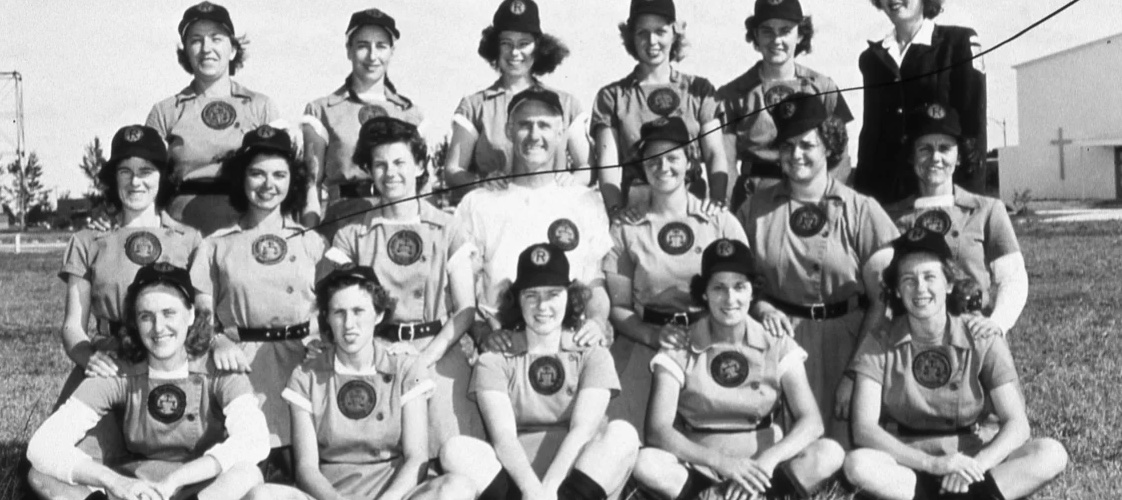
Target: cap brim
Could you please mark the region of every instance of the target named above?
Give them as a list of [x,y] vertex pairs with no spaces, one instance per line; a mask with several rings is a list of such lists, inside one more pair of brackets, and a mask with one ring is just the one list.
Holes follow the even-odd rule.
[[511,291],[516,292],[530,288],[550,286],[567,287],[572,284],[572,280],[562,280],[552,279],[553,277],[544,274],[514,281],[510,286]]

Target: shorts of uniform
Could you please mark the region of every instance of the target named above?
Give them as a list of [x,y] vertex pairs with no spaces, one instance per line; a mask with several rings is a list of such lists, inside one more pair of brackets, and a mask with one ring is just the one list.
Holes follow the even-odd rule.
[[342,496],[348,498],[364,498],[368,499],[377,498],[389,487],[396,472],[404,461],[400,458],[378,463],[320,463],[320,470],[323,475]]
[[[601,486],[583,472],[574,468],[558,488],[557,495],[558,500],[602,500],[606,498],[606,493]],[[478,498],[478,500],[522,500],[523,496],[521,491],[507,471],[502,469]]]
[[791,318],[797,343],[807,352],[808,356],[805,366],[811,390],[814,395],[825,426],[825,436],[839,442],[846,449],[851,449],[851,440],[849,434],[848,422],[834,418],[835,393],[839,382],[842,378],[855,348],[865,312],[859,309],[841,317],[820,321],[796,317]]
[[[129,455],[125,445],[122,431],[120,425],[120,416],[114,412],[110,412],[100,418],[97,424],[87,432],[77,445],[78,449],[95,460],[107,464],[117,463]],[[71,396],[86,377],[83,367],[76,366],[65,380],[57,400],[52,408],[52,413],[58,410]],[[91,341],[97,351],[104,351],[114,348],[116,344],[113,340],[103,336],[95,336]]]
[[354,223],[361,223],[366,212],[379,205],[379,199],[374,197],[360,197],[356,198],[340,198],[328,200],[320,226],[316,228],[330,243],[338,231],[346,225]]
[[[708,490],[716,488],[723,490],[726,480],[715,474],[709,468],[696,468],[691,464],[684,464],[688,470],[687,480],[677,499],[710,499],[723,498],[723,495],[718,495]],[[805,498],[807,493],[792,476],[785,463],[779,465],[774,471],[771,478],[771,485],[763,494],[763,498],[772,499]]]
[[621,387],[620,395],[609,403],[607,414],[610,419],[626,421],[638,430],[645,429],[645,419],[652,381],[650,363],[657,351],[643,344],[621,335],[616,340],[610,349],[620,381]]
[[291,419],[288,404],[280,397],[294,369],[304,361],[306,349],[299,339],[274,342],[240,342],[239,346],[248,359],[251,371],[247,375],[259,401],[267,422],[270,434],[270,446],[274,448],[291,445]]
[[238,221],[240,215],[230,204],[228,195],[205,195],[182,194],[173,197],[166,210],[169,215],[176,220],[186,225],[196,229],[205,237],[219,229],[233,225]]
[[468,361],[468,357],[460,345],[453,345],[433,367],[432,379],[435,384],[435,391],[429,401],[429,426],[430,458],[437,458],[441,447],[449,438],[459,435],[485,439],[484,425],[477,405],[468,398],[468,391],[471,381],[472,368]]

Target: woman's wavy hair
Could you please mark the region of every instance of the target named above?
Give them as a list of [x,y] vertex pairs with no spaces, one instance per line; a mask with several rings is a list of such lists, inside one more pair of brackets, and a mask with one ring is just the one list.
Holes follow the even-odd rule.
[[[119,188],[117,180],[116,170],[123,158],[116,161],[109,161],[98,171],[97,180],[102,192],[104,201],[115,211],[120,211],[123,207],[123,203],[119,195]],[[154,202],[157,209],[161,211],[166,208],[175,194],[175,185],[173,179],[173,170],[170,161],[161,163],[150,162],[156,167],[160,176],[157,193]]]
[[328,342],[334,343],[334,336],[328,321],[330,301],[337,292],[352,286],[357,286],[371,297],[375,310],[383,314],[381,322],[388,321],[393,315],[396,304],[396,300],[389,295],[387,291],[375,282],[355,276],[342,276],[320,283],[316,288],[316,299],[321,336]]
[[[982,290],[975,280],[966,276],[959,265],[953,259],[937,257],[940,262],[944,275],[949,284],[953,285],[952,291],[948,293],[946,303],[948,312],[952,315],[959,315],[981,311],[983,306],[982,301]],[[913,253],[908,253],[901,255],[896,255],[882,273],[882,297],[894,317],[902,317],[908,313],[899,292],[900,267],[905,257]]]
[[[812,49],[812,40],[814,33],[814,28],[811,16],[804,16],[803,20],[798,23],[797,32],[801,39],[797,44],[795,48],[795,56],[811,53]],[[756,32],[762,23],[756,16],[750,16],[745,20],[746,34],[745,38],[747,42],[755,47],[759,48],[756,42]]]
[[376,147],[389,144],[402,143],[408,146],[415,162],[421,170],[421,174],[416,177],[416,186],[418,190],[428,181],[429,173],[427,168],[428,152],[427,146],[417,127],[401,120],[390,118],[386,119],[372,118],[361,128],[352,158],[354,163],[368,173],[372,173],[373,163],[373,151]]
[[[245,35],[236,37],[232,35],[230,37],[232,47],[236,50],[235,56],[229,61],[229,75],[234,76],[244,65],[244,63],[248,56],[245,47],[250,43]],[[194,75],[194,70],[189,57],[184,46],[181,42],[176,51],[178,63],[189,74]]]
[[[562,324],[563,328],[570,330],[579,330],[584,323],[587,306],[592,296],[591,289],[577,281],[573,281],[567,288],[568,300]],[[497,318],[502,328],[506,330],[522,330],[526,328],[526,324],[519,298],[520,290],[507,288],[501,295],[498,309]]]
[[281,204],[281,210],[283,214],[290,217],[297,218],[301,215],[307,204],[307,193],[310,180],[309,170],[305,162],[293,155],[285,155],[270,151],[260,151],[253,150],[240,154],[235,152],[222,161],[220,177],[228,188],[229,200],[230,205],[241,214],[249,210],[249,199],[244,188],[249,165],[259,155],[274,156],[285,160],[288,166],[290,177],[289,191]]
[[[533,54],[534,62],[531,68],[531,72],[534,76],[538,76],[551,73],[570,55],[569,49],[558,37],[544,33],[535,36],[535,45]],[[495,70],[499,69],[498,61],[500,56],[500,31],[490,25],[482,31],[477,53],[492,66]]]
[[[816,128],[820,138],[826,150],[827,169],[830,170],[838,166],[844,158],[847,151],[848,143],[848,134],[846,128],[846,123],[840,118],[834,115],[830,115],[821,123]],[[781,141],[773,141],[772,148],[779,149],[781,145]]]
[[[708,303],[706,299],[706,291],[712,276],[704,276],[699,274],[692,277],[689,284],[689,291],[691,299],[695,305],[708,309]],[[762,276],[757,272],[754,271],[746,276],[748,281],[752,287],[752,301],[754,302],[760,298],[763,282]]]
[[[923,17],[927,19],[933,19],[939,15],[944,11],[944,0],[922,0],[923,4]],[[881,8],[880,0],[869,0],[879,11]]]
[[[172,290],[180,297],[186,307],[193,310],[194,306],[186,295],[176,287],[162,282],[155,282],[145,286],[132,289],[126,294],[124,312],[124,325],[121,332],[116,332],[119,336],[119,344],[117,350],[118,358],[133,363],[138,363],[147,359],[148,352],[142,341],[137,323],[136,312],[136,302],[139,296],[144,291],[159,286]],[[190,358],[195,358],[208,354],[210,350],[213,333],[213,328],[205,314],[196,314],[194,322],[189,326],[185,342],[185,348]]]
[[[670,52],[670,60],[673,62],[680,62],[686,58],[690,44],[685,33],[685,22],[678,21],[673,23],[674,37]],[[635,60],[639,60],[634,40],[634,27],[628,21],[618,23],[619,32],[625,49],[630,56]]]

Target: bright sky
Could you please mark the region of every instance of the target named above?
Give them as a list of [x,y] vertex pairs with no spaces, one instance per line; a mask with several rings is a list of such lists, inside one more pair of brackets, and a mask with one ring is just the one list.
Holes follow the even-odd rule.
[[[103,0],[6,1],[0,16],[0,72],[18,71],[22,74],[27,148],[38,153],[45,166],[46,185],[81,193],[88,186],[78,167],[84,146],[97,136],[107,143],[119,126],[143,122],[153,104],[185,87],[191,77],[176,64],[177,26],[183,11],[195,1]],[[351,12],[375,6],[394,16],[402,33],[389,73],[400,91],[421,106],[429,122],[432,140],[450,132],[451,115],[460,97],[489,85],[497,76],[475,52],[480,31],[489,24],[498,0],[394,0],[372,1],[220,0],[231,12],[237,32],[249,36],[248,61],[235,80],[274,99],[287,119],[298,119],[306,102],[335,90],[349,72],[343,34]],[[566,41],[573,53],[558,70],[544,80],[576,95],[588,109],[599,87],[625,76],[634,64],[620,44],[616,24],[627,16],[628,0],[539,0],[544,30]],[[1009,143],[1016,144],[1015,64],[1122,31],[1122,15],[1115,0],[1083,0],[1048,23],[987,57],[990,115],[995,122],[1006,121]],[[740,74],[759,58],[743,39],[743,20],[752,10],[752,0],[678,0],[679,18],[685,21],[692,48],[681,69],[709,78],[717,87]],[[803,0],[804,9],[815,18],[814,51],[798,61],[832,77],[844,89],[862,84],[856,59],[871,38],[881,39],[890,27],[885,17],[866,0]],[[946,11],[936,22],[975,27],[987,47],[1004,40],[1070,0],[946,0]],[[0,161],[7,165],[14,147],[14,98],[11,82],[0,81]],[[853,143],[859,131],[862,101],[860,90],[845,95],[858,120],[849,128]],[[990,146],[1002,146],[1002,128],[991,123]]]

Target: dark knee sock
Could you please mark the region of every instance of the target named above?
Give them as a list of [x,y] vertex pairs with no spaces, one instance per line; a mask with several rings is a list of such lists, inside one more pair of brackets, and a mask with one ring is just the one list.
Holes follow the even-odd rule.
[[520,489],[514,484],[513,480],[505,469],[501,469],[495,477],[479,496],[477,500],[521,500],[522,497]]
[[1004,494],[1000,490],[997,485],[995,480],[990,472],[986,472],[983,481],[971,484],[967,495],[967,500],[1005,500]]
[[87,496],[85,500],[108,500],[108,496],[104,492],[100,491],[96,491]]
[[560,485],[557,496],[558,499],[591,500],[604,500],[607,495],[602,486],[582,471],[574,468]]
[[687,480],[681,491],[678,495],[675,500],[688,500],[694,498],[707,489],[717,484],[714,480],[693,469],[688,469],[688,473]]
[[986,473],[983,481],[972,483],[966,493],[940,495],[942,477],[916,472],[917,479],[914,500],[1006,500],[990,473]]
[[916,471],[916,481],[913,500],[937,500],[940,498],[941,478],[925,472],[920,472]]

